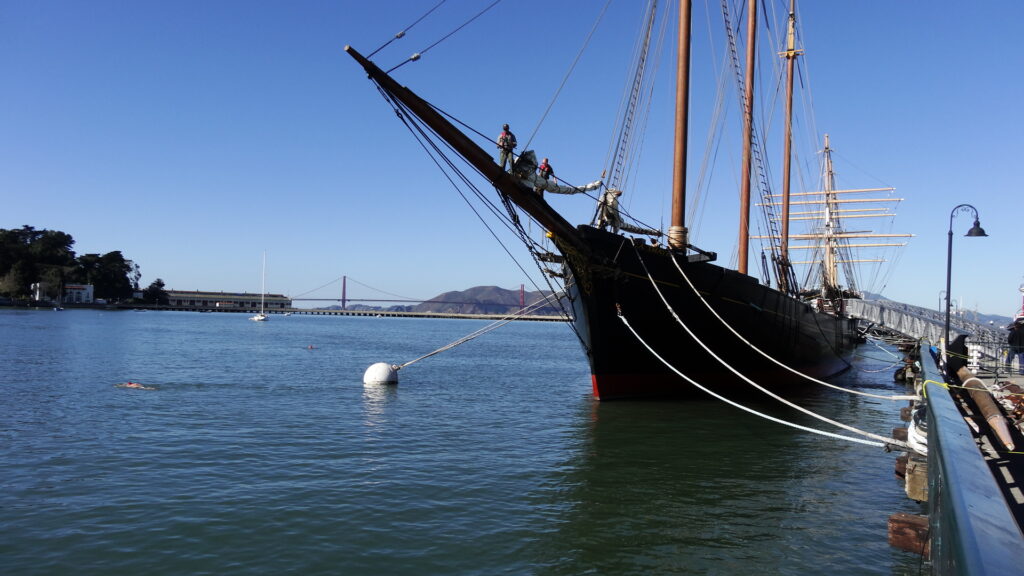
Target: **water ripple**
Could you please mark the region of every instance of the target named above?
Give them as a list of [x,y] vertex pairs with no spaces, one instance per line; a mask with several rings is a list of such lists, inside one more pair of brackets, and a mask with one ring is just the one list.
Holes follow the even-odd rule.
[[[480,322],[300,317],[280,318],[258,327],[236,314],[122,313],[69,310],[60,314],[0,311],[0,383],[6,401],[0,406],[0,555],[9,574],[265,574],[551,574],[618,573],[731,574],[757,568],[769,573],[888,574],[917,560],[887,548],[884,531],[889,513],[915,510],[892,480],[891,457],[757,421],[714,403],[597,403],[589,397],[589,376],[578,345],[563,325],[518,323],[402,370],[398,387],[363,387],[360,375],[373,362],[410,360],[481,327]],[[895,419],[893,407],[825,395],[815,401],[840,417],[885,430]],[[117,388],[130,379],[156,390]]]

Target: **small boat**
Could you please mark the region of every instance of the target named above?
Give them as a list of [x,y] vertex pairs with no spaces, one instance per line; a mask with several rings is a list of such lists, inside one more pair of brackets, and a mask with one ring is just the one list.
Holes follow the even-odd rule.
[[921,404],[918,408],[913,411],[911,421],[907,428],[908,432],[908,445],[920,454],[927,454],[927,404]]
[[260,312],[254,316],[250,317],[250,320],[260,322],[264,322],[269,319],[265,312],[265,296],[266,292],[265,287],[266,255],[264,251],[263,259],[261,287]]
[[59,284],[58,287],[56,300],[52,303],[54,304],[53,309],[55,311],[63,311],[64,307],[62,306],[63,298],[63,284]]

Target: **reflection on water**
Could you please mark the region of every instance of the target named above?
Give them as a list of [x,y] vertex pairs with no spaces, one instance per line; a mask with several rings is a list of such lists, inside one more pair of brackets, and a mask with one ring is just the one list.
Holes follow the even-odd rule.
[[[891,512],[918,512],[893,479],[893,454],[812,436],[760,420],[720,403],[596,402],[577,341],[564,325],[517,322],[404,370],[402,385],[362,385],[360,375],[378,358],[413,358],[482,327],[478,321],[290,317],[255,326],[242,315],[169,313],[117,314],[70,310],[57,314],[0,313],[0,393],[1,453],[0,556],[8,573],[108,573],[497,574],[663,573],[886,574],[917,565],[917,559],[887,547],[885,521]],[[875,432],[893,427],[897,408],[878,401],[827,393],[807,399],[811,408]],[[113,388],[128,381],[159,387],[159,393]],[[769,404],[760,408],[789,419],[802,418]],[[891,386],[886,377],[854,383],[860,386]]]
[[[885,534],[888,515],[898,511],[920,512],[920,506],[906,499],[892,473],[895,455],[883,450],[812,435],[763,420],[716,401],[698,402],[596,402],[582,409],[578,421],[584,445],[567,467],[558,501],[571,504],[551,538],[537,544],[539,557],[563,557],[565,561],[545,566],[545,574],[573,574],[581,564],[606,573],[632,573],[638,566],[679,574],[745,574],[757,565],[772,573],[799,574],[820,573],[827,557],[829,574],[888,574],[895,561],[914,565],[916,558],[889,548]],[[802,397],[801,403],[810,409],[884,434],[884,426],[890,426],[900,405],[827,391]],[[855,388],[878,386],[878,378],[855,369],[840,384]],[[814,425],[795,412],[767,402],[756,409],[808,425]],[[861,542],[856,548],[835,545],[851,539]]]
[[362,393],[364,413],[364,424],[367,426],[376,426],[382,423],[388,403],[394,401],[398,395],[398,384],[364,384]]

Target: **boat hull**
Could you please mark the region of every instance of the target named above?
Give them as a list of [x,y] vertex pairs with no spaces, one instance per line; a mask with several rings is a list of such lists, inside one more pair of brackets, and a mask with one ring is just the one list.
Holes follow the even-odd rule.
[[[583,225],[578,230],[592,250],[588,256],[563,249],[570,278],[568,293],[573,306],[575,326],[590,362],[594,396],[602,400],[647,397],[708,398],[707,393],[674,372],[669,365],[701,385],[730,399],[764,395],[724,366],[731,366],[742,374],[774,392],[806,391],[812,384],[751,349],[752,345],[780,362],[804,374],[820,378],[836,375],[850,367],[846,358],[857,343],[856,320],[815,310],[811,305],[763,285],[752,277],[706,262],[689,262],[677,255],[678,264],[697,291],[687,283],[666,249]],[[673,311],[693,334],[689,334],[673,316]],[[725,324],[751,342],[743,343]],[[719,320],[709,309],[708,305],[723,319]]]

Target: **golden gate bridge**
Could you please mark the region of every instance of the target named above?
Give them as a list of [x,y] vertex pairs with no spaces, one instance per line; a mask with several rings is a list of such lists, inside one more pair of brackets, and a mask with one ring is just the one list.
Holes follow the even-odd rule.
[[[393,294],[368,285],[344,275],[311,290],[289,297],[294,302],[340,302],[343,310],[351,303],[386,303],[417,304],[425,302],[444,304],[462,304],[474,302],[467,300],[451,300],[421,299],[411,298]],[[347,294],[348,280],[365,288],[390,296],[390,298],[350,298]],[[341,293],[339,298],[311,297],[305,296],[319,291],[341,280]],[[526,301],[525,285],[520,284],[519,291],[520,307],[526,307]]]

